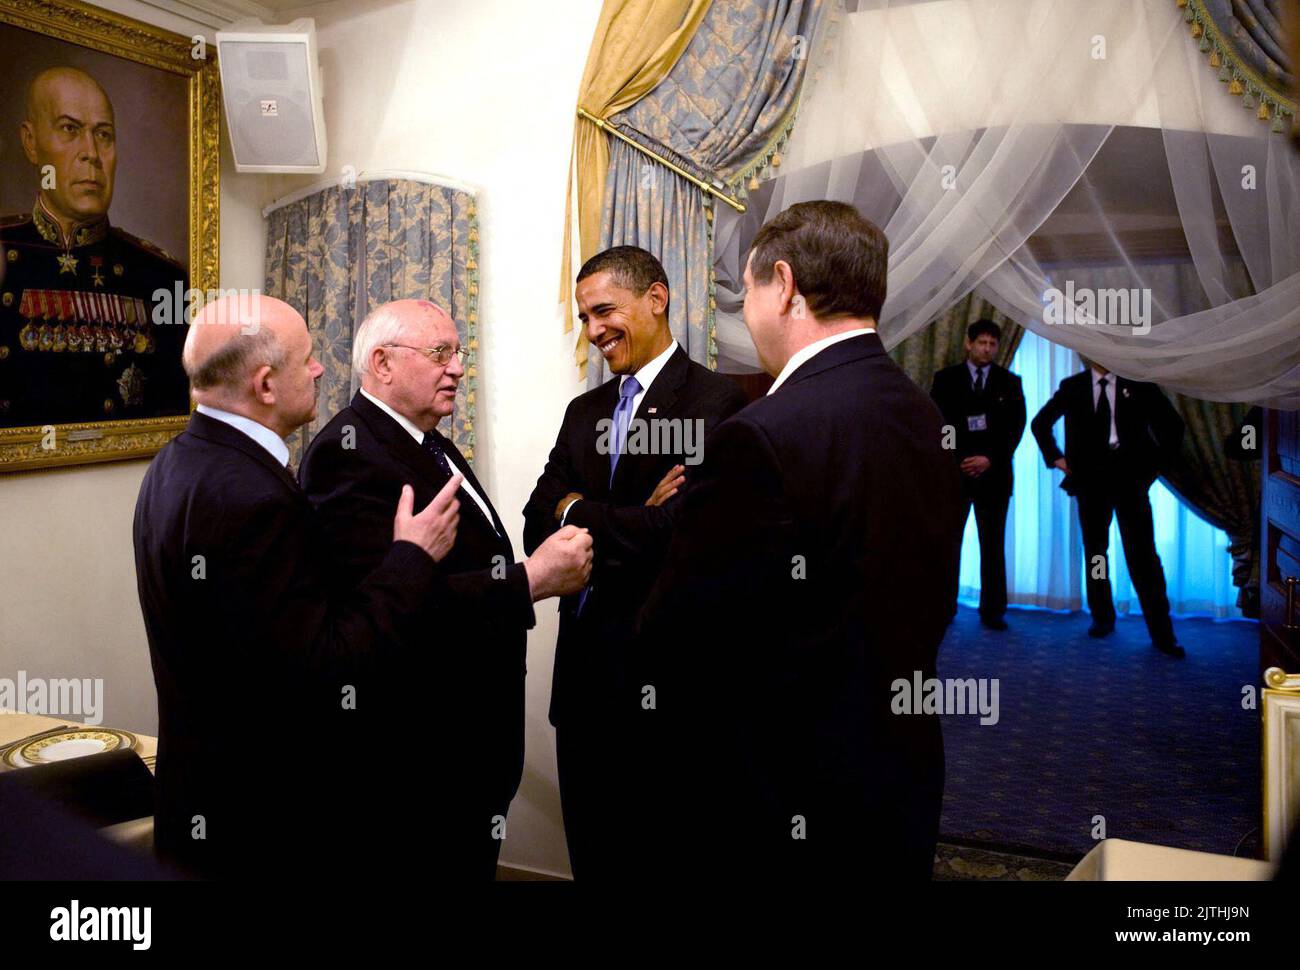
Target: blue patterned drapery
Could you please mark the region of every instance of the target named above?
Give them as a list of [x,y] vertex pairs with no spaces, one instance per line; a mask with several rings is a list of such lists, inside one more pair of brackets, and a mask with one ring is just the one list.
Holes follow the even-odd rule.
[[355,390],[351,370],[352,335],[369,310],[395,299],[427,299],[446,309],[456,321],[462,345],[469,349],[465,378],[461,381],[448,433],[465,456],[473,461],[475,396],[477,376],[478,231],[474,196],[457,188],[409,180],[378,179],[329,187],[272,211],[268,217],[265,293],[285,300],[302,314],[315,338],[318,358],[325,369],[320,382],[318,418],[290,440],[292,461],[297,464],[310,437],[348,403]]
[[[625,134],[688,171],[734,195],[744,195],[747,180],[780,164],[780,149],[791,128],[807,66],[827,12],[838,9],[834,0],[714,0],[690,44],[665,79],[631,108],[609,119]],[[601,247],[635,244],[655,253],[663,263],[670,282],[672,332],[693,360],[712,367],[717,353],[713,335],[712,199],[700,189],[627,144],[612,138],[610,166],[606,181]],[[602,358],[593,348],[589,357],[588,384],[595,387],[609,377]]]
[[1290,63],[1282,24],[1281,5],[1277,0],[1177,0],[1199,49],[1209,56],[1209,65],[1219,71],[1219,79],[1229,85],[1230,94],[1242,97],[1244,107],[1255,110],[1260,120],[1271,120],[1274,132],[1282,133],[1297,110],[1291,93],[1294,88],[1296,66]]
[[[669,278],[670,294],[669,316],[672,333],[693,361],[705,362],[710,333],[711,315],[704,311],[712,293],[712,253],[708,196],[688,181],[622,141],[610,141],[610,163],[606,178],[601,249],[624,244],[638,245],[659,257]],[[600,353],[591,348],[587,373],[589,386],[595,387],[610,377]]]

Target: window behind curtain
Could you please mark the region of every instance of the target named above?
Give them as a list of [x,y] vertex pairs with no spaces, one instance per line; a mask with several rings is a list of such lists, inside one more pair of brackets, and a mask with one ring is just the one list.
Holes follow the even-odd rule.
[[[1014,456],[1015,486],[1007,523],[1006,546],[1009,603],[1075,611],[1085,608],[1082,544],[1074,501],[1059,488],[1061,473],[1046,467],[1028,428]],[[1150,491],[1158,553],[1164,567],[1172,612],[1224,618],[1242,616],[1235,604],[1237,591],[1232,585],[1227,533],[1208,525],[1158,480]],[[1022,378],[1028,415],[1031,420],[1063,379],[1083,369],[1077,353],[1026,331],[1010,369]],[[1111,522],[1109,565],[1117,613],[1140,616],[1140,607],[1128,573],[1117,523]],[[966,523],[960,575],[960,598],[964,605],[977,606],[979,593],[979,550],[973,514]],[[1063,445],[1063,421],[1054,430]]]

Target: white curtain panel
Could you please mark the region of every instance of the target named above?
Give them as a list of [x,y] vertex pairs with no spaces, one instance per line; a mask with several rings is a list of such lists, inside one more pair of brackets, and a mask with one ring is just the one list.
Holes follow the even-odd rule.
[[[1216,78],[1172,0],[952,0],[875,0],[847,16],[830,55],[814,72],[779,178],[751,197],[751,212],[717,226],[718,345],[728,370],[754,369],[756,362],[740,313],[744,249],[759,224],[795,202],[824,198],[853,202],[890,238],[889,296],[879,325],[887,346],[893,347],[973,289],[1027,328],[1127,376],[1201,398],[1300,407],[1300,157]],[[1149,251],[1153,234],[1166,240],[1178,234],[1195,277],[1179,300],[1158,300]],[[1160,131],[1164,152],[1135,154],[1129,170],[1112,149],[1104,179],[1089,167],[1120,128]],[[1146,318],[1112,299],[1087,302],[1085,277],[1100,264],[1151,311]],[[1051,218],[1056,235],[1092,239],[1086,260],[1072,262],[1069,250],[1035,254],[1031,241]],[[1153,193],[1171,183],[1176,215],[1168,226],[1132,204],[1148,183]],[[1074,288],[1072,323],[1055,322],[1069,289]]]
[[[1084,556],[1075,500],[1060,490],[1060,475],[1045,466],[1034,440],[1027,433],[1013,456],[1015,484],[1008,515],[1005,549],[1009,603],[1058,610],[1079,610],[1086,604]],[[1202,520],[1158,479],[1150,491],[1157,552],[1164,565],[1170,606],[1174,614],[1237,618],[1242,615],[1235,605],[1238,591],[1233,585],[1227,534]],[[1021,377],[1029,415],[1035,414],[1057,389],[1061,380],[1079,372],[1082,366],[1075,352],[1026,332],[1010,369]],[[1140,616],[1141,610],[1130,576],[1117,521],[1112,521],[1109,534],[1109,571],[1118,615]],[[978,607],[980,570],[978,537],[972,514],[965,527],[960,568],[959,595],[966,606]],[[1163,276],[1181,276],[1182,270],[1166,266]]]

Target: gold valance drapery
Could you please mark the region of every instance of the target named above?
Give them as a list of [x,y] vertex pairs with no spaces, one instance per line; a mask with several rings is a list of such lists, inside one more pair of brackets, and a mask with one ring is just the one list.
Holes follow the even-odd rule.
[[[592,42],[579,91],[577,108],[602,121],[630,107],[662,81],[691,41],[711,0],[605,0]],[[560,289],[566,332],[573,329],[572,299],[574,268],[572,257],[575,195],[580,257],[584,261],[595,253],[599,240],[605,178],[609,163],[608,138],[599,126],[578,115],[575,125],[566,204],[566,215]],[[586,335],[579,334],[574,356],[580,367],[587,361]]]

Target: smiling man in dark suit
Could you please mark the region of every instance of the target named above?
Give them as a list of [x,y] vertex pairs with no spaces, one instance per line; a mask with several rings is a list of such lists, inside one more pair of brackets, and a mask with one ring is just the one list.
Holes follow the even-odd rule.
[[821,201],[794,205],[758,230],[745,269],[744,317],[764,369],[776,378],[768,394],[718,427],[694,486],[687,493],[663,571],[644,609],[636,654],[638,674],[655,689],[657,709],[643,713],[650,771],[642,789],[657,824],[647,864],[668,879],[715,872],[734,882],[832,882],[862,872],[887,882],[930,877],[942,795],[943,759],[939,720],[933,715],[893,713],[898,682],[931,677],[953,597],[958,471],[942,444],[942,418],[935,405],[888,356],[874,328],[885,298],[888,243],[880,230],[847,204]]
[[348,857],[338,851],[349,821],[339,801],[339,773],[353,768],[337,761],[334,714],[339,708],[339,682],[350,683],[392,658],[425,648],[422,631],[449,607],[450,592],[435,562],[445,557],[455,542],[458,506],[452,481],[414,518],[411,491],[405,488],[374,513],[386,519],[381,554],[345,596],[331,596],[317,521],[287,466],[286,437],[315,416],[318,365],[303,317],[278,299],[259,297],[216,300],[196,315],[187,335],[183,359],[198,407],[185,430],[158,453],[142,481],[133,528],[138,587],[158,694],[159,724],[155,842],[159,855],[191,872],[215,878],[298,878],[347,874]]
[[570,859],[576,878],[605,881],[632,876],[628,858],[614,854],[636,830],[637,797],[628,788],[631,772],[625,693],[628,689],[626,659],[636,616],[658,571],[680,501],[680,493],[702,455],[707,433],[746,403],[743,393],[735,383],[689,360],[668,327],[668,279],[657,257],[638,247],[622,246],[595,255],[578,273],[576,291],[580,319],[615,377],[571,401],[547,463],[525,508],[525,548],[534,549],[565,522],[591,530],[596,559],[590,587],[562,603],[550,712],[556,730],[560,793]]
[[1020,378],[994,362],[1002,331],[992,320],[978,320],[969,326],[965,343],[966,361],[935,373],[930,394],[955,432],[955,454],[962,476],[962,513],[959,527],[963,532],[970,507],[974,504],[980,551],[980,621],[996,631],[1007,629],[1004,617],[1007,605],[1005,558],[1005,525],[1013,484],[1012,458],[1025,429],[1026,409]]
[[[1076,497],[1084,545],[1087,601],[1092,618],[1088,636],[1102,638],[1113,632],[1116,617],[1108,569],[1109,530],[1112,519],[1117,517],[1127,564],[1154,648],[1177,659],[1185,655],[1173,632],[1163,567],[1156,551],[1149,490],[1163,466],[1177,459],[1185,426],[1180,416],[1156,385],[1131,381],[1113,374],[1100,364],[1087,362],[1090,369],[1063,380],[1055,393],[1032,420],[1031,429],[1047,465],[1065,472],[1061,487]],[[1055,444],[1053,425],[1065,416],[1065,454]]]
[[[407,482],[413,484],[417,501],[436,493],[454,476],[460,477],[460,525],[455,544],[442,564],[453,598],[425,634],[430,649],[416,658],[405,658],[358,687],[352,747],[363,761],[374,766],[361,817],[369,820],[371,851],[401,856],[410,827],[393,824],[411,804],[424,771],[433,772],[437,797],[419,808],[420,826],[435,843],[430,855],[443,879],[492,880],[505,831],[505,819],[522,774],[526,637],[534,622],[533,601],[579,590],[590,574],[591,537],[572,525],[560,531],[518,564],[504,526],[465,457],[436,426],[453,411],[458,382],[464,373],[456,324],[441,308],[423,299],[391,302],[370,313],[353,338],[353,366],[362,386],[351,402],[318,433],[304,457],[299,478],[320,519],[339,591],[350,591],[382,558],[385,544],[384,510]],[[434,745],[427,753],[408,747],[422,735]]]

